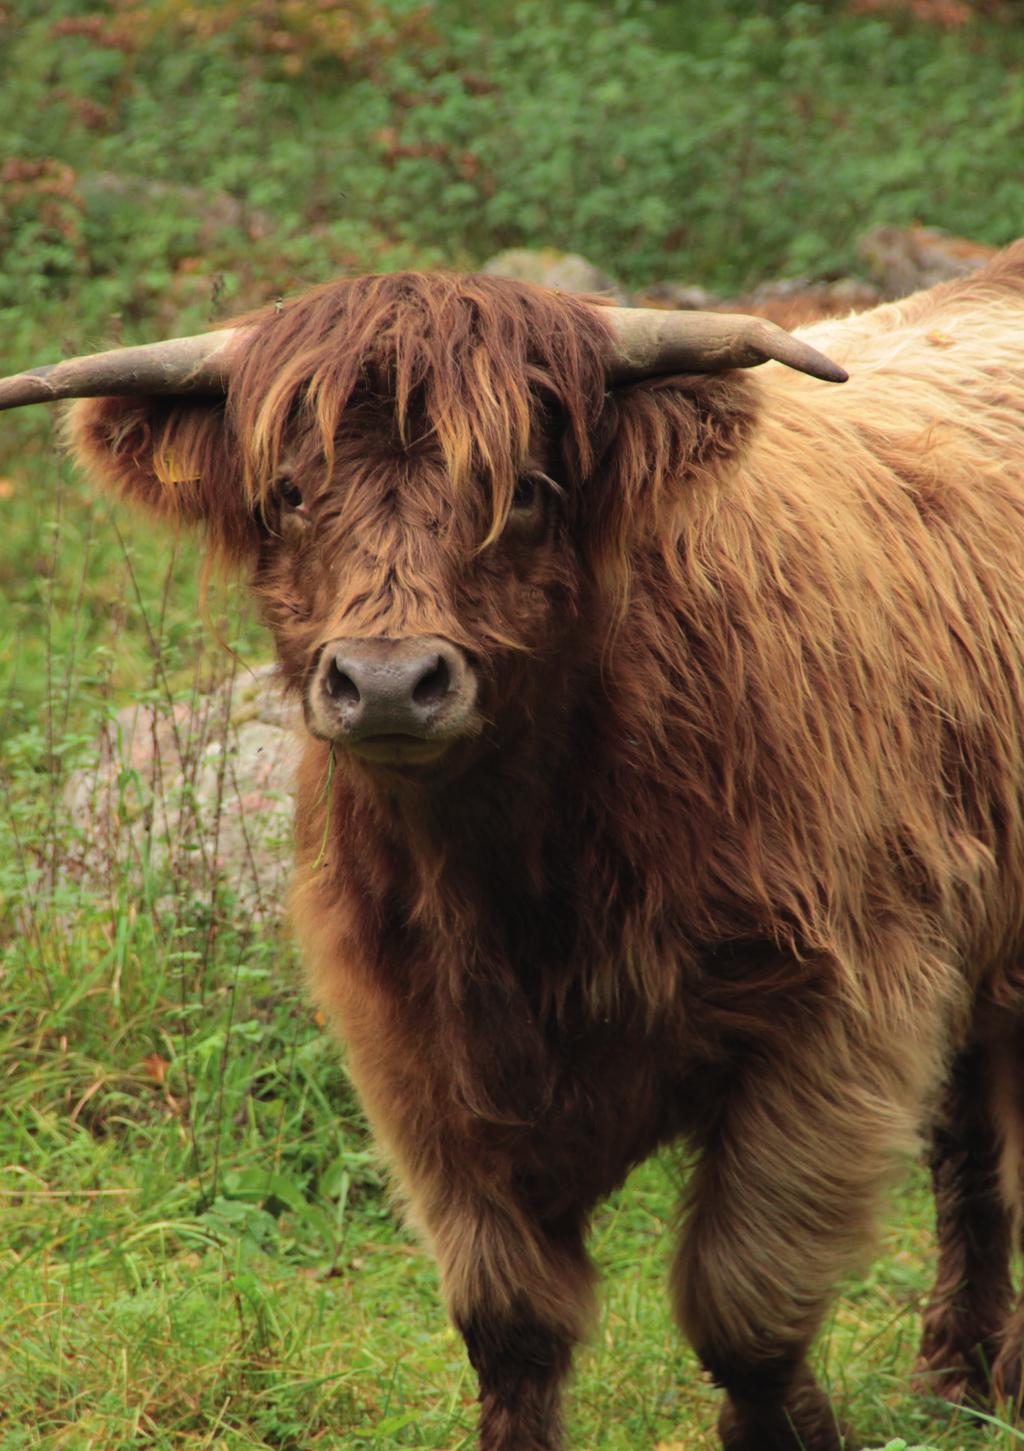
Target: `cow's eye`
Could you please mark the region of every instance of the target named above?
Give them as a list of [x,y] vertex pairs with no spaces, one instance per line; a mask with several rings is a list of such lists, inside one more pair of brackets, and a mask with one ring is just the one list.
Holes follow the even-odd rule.
[[539,470],[529,470],[520,475],[516,483],[508,520],[508,528],[516,536],[522,538],[535,538],[543,531],[547,515],[547,505],[551,496],[561,492],[556,484]]
[[306,513],[302,491],[292,478],[288,476],[283,476],[277,479],[275,487],[278,498],[287,509],[299,512]]
[[539,481],[536,475],[530,474],[525,474],[518,477],[513,497],[512,509],[516,511],[532,511],[537,506],[539,491]]
[[534,542],[540,539],[546,528],[549,515],[548,505],[553,496],[559,496],[563,492],[556,483],[538,469],[528,468],[517,478],[506,523],[506,534],[509,538],[523,543]]

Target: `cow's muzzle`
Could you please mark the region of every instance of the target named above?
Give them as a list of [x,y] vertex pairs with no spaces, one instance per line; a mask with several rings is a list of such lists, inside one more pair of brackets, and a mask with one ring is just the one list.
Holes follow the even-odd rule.
[[397,765],[428,764],[441,758],[456,740],[476,733],[478,725],[475,709],[477,690],[476,677],[462,650],[439,636],[422,636],[397,639],[333,639],[322,649],[308,687],[305,705],[307,724],[313,734],[349,748],[366,761]]

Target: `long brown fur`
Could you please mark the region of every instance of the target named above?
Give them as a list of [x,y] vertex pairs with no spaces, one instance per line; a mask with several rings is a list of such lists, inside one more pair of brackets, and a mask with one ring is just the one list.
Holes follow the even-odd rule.
[[[314,990],[348,1045],[351,1072],[410,1209],[438,1257],[447,1301],[480,1377],[483,1451],[553,1451],[560,1443],[558,1389],[588,1317],[592,1275],[583,1244],[590,1208],[662,1141],[684,1139],[696,1155],[671,1289],[682,1327],[728,1396],[720,1427],[727,1451],[830,1451],[849,1446],[804,1357],[840,1279],[869,1252],[876,1207],[895,1160],[933,1129],[942,1265],[923,1345],[922,1379],[955,1400],[1017,1387],[1024,1311],[1012,1307],[1008,1263],[1020,1215],[1024,1082],[1018,1053],[1024,1002],[1024,243],[971,278],[809,333],[853,378],[836,390],[772,364],[752,374],[660,379],[605,392],[606,328],[594,304],[494,279],[407,275],[340,282],[254,319],[258,333],[226,406],[106,399],[77,404],[70,423],[74,450],[103,480],[168,517],[204,521],[216,552],[249,570],[293,690],[305,692],[320,648],[334,638],[441,636],[465,652],[479,675],[484,729],[422,778],[339,758],[327,793],[329,745],[310,739],[300,766],[294,911]],[[524,541],[511,520],[516,476],[529,465],[555,479],[541,532]],[[285,528],[272,483],[284,465],[301,484],[309,521]]]

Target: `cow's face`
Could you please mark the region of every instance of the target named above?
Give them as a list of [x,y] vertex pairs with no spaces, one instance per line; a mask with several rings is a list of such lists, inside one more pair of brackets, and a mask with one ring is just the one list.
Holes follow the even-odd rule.
[[341,282],[245,322],[246,351],[233,373],[227,405],[172,399],[93,399],[76,404],[68,426],[73,450],[103,480],[164,517],[203,524],[216,553],[248,571],[311,732],[338,745],[361,767],[425,775],[466,765],[488,746],[530,738],[539,754],[570,710],[575,680],[601,665],[609,629],[625,602],[637,541],[646,534],[670,581],[688,472],[702,489],[745,442],[753,416],[748,386],[734,377],[656,380],[614,396],[606,388],[608,332],[592,304],[501,280],[407,274]]
[[316,429],[286,437],[275,468],[260,490],[262,531],[253,579],[289,681],[300,691],[308,729],[342,747],[361,763],[414,771],[471,760],[477,749],[536,718],[550,672],[571,637],[584,585],[573,510],[575,492],[549,428],[535,425],[514,453],[488,468],[472,456],[462,469],[413,413],[400,431],[390,399],[364,400],[351,407],[329,463]]
[[343,748],[359,765],[427,775],[471,761],[488,745],[523,736],[564,714],[572,641],[593,570],[587,542],[610,531],[591,486],[607,410],[605,371],[606,332],[591,307],[505,282],[409,276],[346,282],[263,317],[233,381],[227,406],[171,400],[93,400],[78,404],[70,422],[73,447],[94,472],[164,515],[204,522],[214,548],[248,570],[291,686],[300,696],[310,732]]

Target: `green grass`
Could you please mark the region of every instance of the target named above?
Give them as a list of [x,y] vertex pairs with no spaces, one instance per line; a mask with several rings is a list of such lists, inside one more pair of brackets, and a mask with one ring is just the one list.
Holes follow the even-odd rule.
[[[460,1346],[439,1308],[434,1271],[427,1257],[397,1224],[334,1053],[295,994],[288,947],[225,936],[204,986],[173,981],[195,971],[196,957],[186,946],[165,953],[163,980],[150,981],[151,942],[129,939],[128,960],[138,951],[140,970],[121,975],[116,1004],[101,952],[91,973],[71,953],[86,947],[84,922],[44,964],[56,1006],[42,1005],[34,977],[8,977],[0,1059],[6,1066],[0,1134],[0,1382],[5,1390],[2,1447],[311,1447],[471,1447],[474,1386]],[[618,1451],[644,1446],[712,1447],[716,1399],[672,1328],[663,1287],[679,1183],[667,1155],[642,1167],[596,1218],[592,1247],[605,1279],[600,1323],[581,1359],[572,1397],[571,1445]],[[942,1448],[1016,1445],[1010,1432],[974,1431],[907,1396],[906,1381],[930,1251],[926,1202],[919,1176],[899,1194],[878,1265],[841,1300],[823,1340],[822,1371],[849,1415],[880,1444],[896,1434]],[[161,1054],[167,1076],[157,1084],[142,1064],[148,1052]]]

